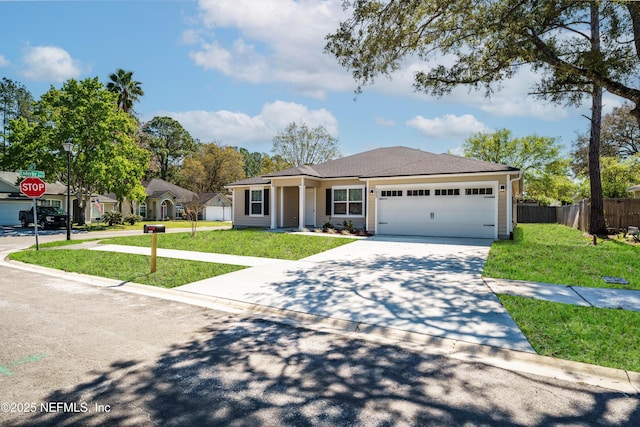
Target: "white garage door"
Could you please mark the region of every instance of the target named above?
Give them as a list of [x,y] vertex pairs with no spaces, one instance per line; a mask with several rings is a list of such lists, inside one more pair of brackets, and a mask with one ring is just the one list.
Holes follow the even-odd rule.
[[497,238],[497,185],[493,183],[471,184],[445,184],[416,187],[379,187],[377,191],[377,234],[434,236],[486,238]]
[[19,211],[23,210],[30,209],[32,205],[32,201],[5,201],[0,203],[0,225],[11,226],[20,224],[20,221],[18,219],[18,215]]
[[207,206],[205,214],[205,220],[210,221],[231,221],[231,207],[211,206]]

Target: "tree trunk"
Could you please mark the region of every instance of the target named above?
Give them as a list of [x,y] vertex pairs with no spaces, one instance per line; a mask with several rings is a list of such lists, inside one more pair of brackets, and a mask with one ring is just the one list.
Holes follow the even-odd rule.
[[600,169],[600,141],[601,125],[602,103],[602,87],[595,86],[592,100],[592,107],[591,128],[589,150],[589,161],[590,193],[591,203],[589,229],[589,233],[593,235],[602,235],[606,234],[606,226],[604,214],[603,197]]
[[[606,235],[606,224],[604,215],[603,196],[600,169],[601,122],[602,120],[602,87],[598,85],[594,84],[592,98],[592,105],[591,126],[589,150],[589,167],[591,203],[589,229],[589,233],[593,235]],[[591,38],[592,50],[596,55],[600,55],[600,35],[598,2],[591,2]]]

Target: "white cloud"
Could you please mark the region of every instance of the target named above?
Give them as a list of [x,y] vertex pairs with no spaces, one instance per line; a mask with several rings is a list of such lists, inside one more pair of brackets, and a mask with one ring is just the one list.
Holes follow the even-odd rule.
[[273,137],[293,121],[299,122],[303,121],[311,127],[324,126],[331,135],[338,136],[337,119],[326,109],[310,110],[302,104],[280,101],[263,105],[260,114],[253,116],[240,112],[222,111],[196,111],[174,112],[161,111],[153,113],[143,118],[144,121],[150,120],[155,116],[167,116],[175,119],[194,137],[204,142],[214,141],[231,146],[243,146],[248,148],[253,145],[262,144],[256,151],[268,151]]
[[0,67],[5,67],[9,65],[10,64],[9,60],[8,60],[2,55],[0,55]]
[[196,45],[189,55],[194,62],[205,69],[217,71],[239,80],[254,83],[289,83],[299,92],[311,97],[325,99],[327,90],[352,90],[354,85],[349,73],[338,65],[334,58],[323,53],[326,35],[335,30],[344,14],[340,1],[303,0],[299,1],[289,0],[236,0],[232,2],[221,0],[202,0],[199,5],[201,27],[188,29],[183,33],[182,41]]
[[435,103],[441,102],[453,105],[463,106],[469,109],[477,109],[496,117],[528,117],[550,121],[556,121],[564,119],[570,115],[573,111],[562,106],[555,105],[528,95],[531,91],[533,85],[540,77],[528,68],[522,68],[510,79],[502,82],[500,87],[496,85],[495,90],[487,99],[484,88],[477,91],[464,86],[460,86],[447,95],[437,98],[420,92],[416,92],[413,86],[415,73],[419,71],[427,71],[435,65],[451,65],[451,58],[438,58],[433,62],[428,64],[411,57],[406,59],[405,67],[395,72],[390,78],[379,77],[373,86],[366,87],[364,91],[377,91],[391,96],[417,99],[424,102]]
[[22,59],[24,63],[25,67],[22,74],[28,79],[38,81],[50,81],[61,82],[73,78],[77,78],[81,73],[81,67],[78,61],[74,60],[68,52],[60,47],[52,46],[38,46],[28,48]]
[[[182,41],[193,46],[190,57],[199,67],[218,72],[241,81],[253,83],[288,83],[299,93],[319,99],[327,99],[327,92],[352,92],[357,86],[349,71],[340,66],[332,55],[324,53],[325,36],[336,31],[340,22],[348,18],[348,11],[343,10],[341,0],[200,0],[198,21],[183,33]],[[408,98],[430,103],[443,102],[480,110],[496,117],[529,117],[551,121],[563,120],[572,113],[564,108],[543,102],[527,94],[539,76],[528,68],[522,68],[513,78],[502,83],[502,88],[487,99],[483,90],[469,92],[467,87],[457,88],[450,94],[438,99],[415,91],[413,87],[415,73],[439,65],[452,65],[455,59],[450,56],[435,57],[428,63],[411,56],[404,59],[400,69],[389,78],[380,75],[374,85],[364,88],[368,92],[377,92],[397,98]]]
[[479,132],[485,132],[489,130],[484,124],[471,115],[467,114],[460,116],[449,114],[442,117],[432,119],[428,119],[421,116],[418,116],[406,122],[408,126],[418,129],[424,136],[448,140],[455,140],[468,137],[472,134]]

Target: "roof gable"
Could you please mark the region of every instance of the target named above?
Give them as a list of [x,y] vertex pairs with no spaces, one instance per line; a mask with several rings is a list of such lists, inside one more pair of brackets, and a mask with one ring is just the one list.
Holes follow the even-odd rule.
[[172,193],[178,200],[187,202],[193,200],[195,196],[195,193],[181,187],[158,178],[154,178],[144,182],[141,184],[145,187],[145,191],[148,198],[159,198],[168,193]]

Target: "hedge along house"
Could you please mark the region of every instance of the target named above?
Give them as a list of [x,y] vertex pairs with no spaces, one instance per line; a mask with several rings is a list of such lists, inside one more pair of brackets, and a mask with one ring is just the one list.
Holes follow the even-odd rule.
[[505,239],[510,237],[515,223],[515,196],[520,193],[521,172],[515,168],[447,154],[435,154],[404,147],[391,147],[378,149],[311,166],[302,166],[236,182],[227,186],[233,193],[232,221],[234,228],[254,227],[281,228],[295,227],[299,229],[321,227],[328,223],[339,226],[351,220],[353,227],[377,234],[461,237]]

